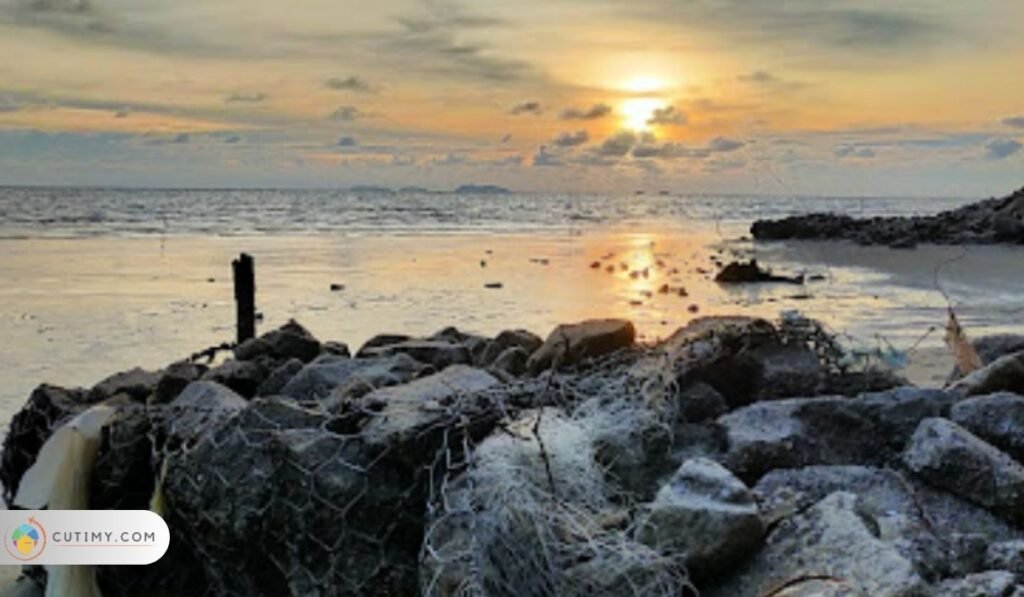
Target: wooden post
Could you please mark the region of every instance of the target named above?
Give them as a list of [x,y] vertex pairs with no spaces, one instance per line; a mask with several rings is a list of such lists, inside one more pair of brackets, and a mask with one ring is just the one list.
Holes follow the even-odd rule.
[[244,341],[255,337],[255,288],[254,265],[252,257],[243,252],[238,258],[232,262],[237,320],[237,343],[240,344]]

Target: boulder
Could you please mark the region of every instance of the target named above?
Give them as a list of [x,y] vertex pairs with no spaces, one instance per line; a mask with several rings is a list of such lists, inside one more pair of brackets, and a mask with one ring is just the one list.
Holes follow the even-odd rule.
[[797,579],[782,588],[774,590],[770,593],[772,597],[863,597],[862,593],[849,583],[838,579],[816,578]]
[[348,345],[342,342],[332,341],[328,341],[323,344],[321,350],[321,354],[345,357],[351,357],[351,353]]
[[230,359],[218,366],[211,369],[204,374],[202,379],[218,383],[231,389],[244,397],[249,398],[255,396],[261,384],[265,381],[269,374],[265,357],[257,360],[244,360]]
[[649,506],[638,527],[638,540],[662,553],[677,553],[683,555],[689,572],[698,581],[733,568],[760,544],[764,529],[755,500],[749,489],[722,466],[711,460],[699,458],[685,461],[667,484],[659,490],[655,499]]
[[472,356],[470,350],[465,345],[453,343],[445,340],[408,340],[403,342],[370,349],[361,349],[359,358],[388,357],[398,354],[405,354],[420,362],[430,365],[439,370],[455,364],[468,364],[472,362]]
[[288,360],[273,370],[259,386],[256,392],[256,396],[267,396],[281,393],[290,380],[296,376],[304,367],[303,362],[297,358],[293,358]]
[[389,388],[382,411],[360,410],[339,417],[277,397],[254,400],[235,415],[204,431],[191,449],[170,458],[165,487],[169,527],[174,528],[201,565],[209,593],[229,595],[310,595],[319,594],[381,596],[418,594],[418,559],[423,541],[426,500],[433,467],[446,463],[444,448],[453,461],[460,461],[460,446],[478,441],[491,429],[482,423],[498,419],[484,414],[487,405],[459,392],[488,386],[491,378],[482,372],[454,367],[429,381]]
[[714,419],[728,412],[728,405],[724,397],[710,385],[702,382],[696,382],[680,392],[678,398],[679,415],[685,422],[698,423],[710,419]]
[[549,335],[547,339],[531,356],[528,363],[529,372],[535,375],[549,368],[576,365],[587,359],[602,356],[633,345],[636,334],[633,324],[626,320],[612,319],[591,320],[575,324],[560,325]]
[[181,445],[188,445],[193,443],[211,428],[230,418],[245,408],[247,403],[245,399],[228,388],[212,381],[202,380],[191,383],[174,401],[167,405],[161,425],[168,447],[176,449]]
[[1024,588],[1019,589],[1023,592],[1016,592],[1017,585],[1013,573],[1001,570],[993,570],[972,574],[962,578],[948,580],[936,585],[932,594],[936,597],[1011,597],[1024,594]]
[[997,209],[993,215],[992,223],[997,241],[1001,242],[1024,243],[1024,188],[1016,193]]
[[371,355],[366,352],[373,349],[400,343],[414,339],[408,335],[390,334],[378,334],[365,342],[356,354],[356,358],[363,358]]
[[431,370],[429,366],[422,363],[403,353],[399,353],[391,357],[376,359],[362,359],[357,361],[361,366],[352,372],[346,380],[332,390],[324,405],[329,411],[336,412],[353,399],[359,398],[379,388],[405,384]]
[[34,463],[40,449],[53,432],[67,421],[84,411],[93,403],[90,392],[80,389],[69,389],[43,384],[36,388],[20,411],[12,417],[0,456],[0,480],[4,487],[4,500],[9,506],[16,493],[22,477],[27,469]]
[[1019,462],[1024,462],[1024,396],[1008,393],[998,393],[986,396],[976,396],[959,402],[951,409],[950,418],[960,426],[1013,457]]
[[523,375],[527,370],[527,365],[530,354],[523,348],[519,346],[510,346],[489,364],[489,368],[516,376]]
[[774,275],[768,270],[762,269],[756,260],[751,260],[747,263],[734,261],[726,265],[715,277],[715,281],[721,284],[755,283],[778,282],[802,285],[804,281],[803,275],[789,277]]
[[988,545],[985,554],[985,566],[991,570],[1004,570],[1013,573],[1020,583],[1024,578],[1024,540],[1012,540],[1014,541],[995,542]]
[[876,464],[884,461],[886,454],[873,439],[876,435],[874,424],[851,399],[835,397],[822,397],[805,399],[790,399],[757,403],[737,410],[718,419],[718,423],[726,429],[728,450],[723,459],[725,465],[747,483],[755,481],[770,470],[781,468],[792,468],[817,464]]
[[956,381],[949,390],[962,396],[970,396],[1000,392],[1010,392],[1018,394],[1024,394],[1024,350],[1003,356],[975,371]]
[[710,597],[728,597],[752,595],[769,595],[781,588],[796,586],[809,579],[823,579],[847,585],[858,595],[916,596],[927,594],[926,585],[915,569],[912,562],[878,535],[878,521],[859,507],[857,495],[845,492],[835,492],[804,511],[778,524],[769,534],[762,549],[750,560],[727,578],[701,592]]
[[870,392],[859,395],[855,401],[856,407],[874,422],[876,430],[876,437],[881,437],[888,446],[898,451],[902,450],[906,441],[913,434],[921,420],[931,417],[943,417],[949,414],[950,410],[956,399],[956,395],[937,389],[929,389],[906,386],[878,392]]
[[321,351],[321,343],[302,326],[293,320],[291,320],[283,326],[254,339],[250,339],[244,342],[235,349],[236,360],[248,361],[268,356],[278,360],[296,358],[304,362],[309,362],[318,356]]
[[201,378],[209,370],[206,366],[186,361],[180,361],[167,366],[156,385],[155,389],[148,402],[152,404],[163,404],[171,401],[179,395],[188,384]]
[[518,330],[505,330],[498,334],[486,347],[477,363],[478,366],[487,367],[491,366],[500,356],[511,348],[520,348],[529,355],[533,354],[543,343],[542,339],[527,330],[516,329]]
[[1024,467],[1010,457],[951,421],[939,418],[930,418],[922,421],[912,437],[903,455],[903,462],[909,469],[933,486],[942,488],[988,509],[1006,520],[1016,523],[1024,522]]
[[140,368],[133,369],[112,375],[97,384],[90,391],[89,399],[93,402],[101,401],[119,394],[124,394],[137,401],[145,401],[156,388],[162,376],[162,372],[147,371]]

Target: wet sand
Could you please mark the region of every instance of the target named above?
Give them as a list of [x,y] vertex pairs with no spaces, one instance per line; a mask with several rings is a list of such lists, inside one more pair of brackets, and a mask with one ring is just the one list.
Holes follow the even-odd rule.
[[[669,229],[657,232],[610,229],[575,234],[417,235],[391,237],[344,235],[234,237],[192,236],[1,240],[0,324],[5,327],[5,349],[0,357],[0,421],[6,421],[39,382],[89,386],[112,372],[137,366],[157,368],[207,346],[231,340],[234,333],[230,260],[243,250],[256,258],[258,309],[266,316],[259,329],[268,330],[294,316],[320,338],[345,341],[354,349],[377,332],[428,334],[448,325],[490,335],[508,328],[525,328],[545,336],[556,324],[594,317],[624,317],[635,321],[645,342],[664,337],[696,316],[743,313],[775,318],[783,310],[798,309],[869,345],[885,339],[899,348],[910,348],[934,325],[940,328],[921,341],[906,372],[914,382],[936,385],[952,364],[940,341],[946,301],[932,285],[933,266],[963,251],[956,247],[921,247],[911,252],[834,243],[764,244],[725,241],[714,231],[705,234]],[[971,247],[965,258],[944,268],[941,275],[969,334],[1023,331],[1024,298],[1023,249],[1002,247]],[[723,287],[713,282],[714,260],[729,261],[732,251],[755,256],[780,272],[825,276],[804,286],[781,284]],[[658,293],[666,283],[673,292]]]

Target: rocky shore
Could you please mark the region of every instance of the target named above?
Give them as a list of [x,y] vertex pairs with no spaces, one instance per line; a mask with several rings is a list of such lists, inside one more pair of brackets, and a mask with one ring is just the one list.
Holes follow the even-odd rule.
[[[294,322],[241,345],[223,362],[180,361],[158,371],[131,370],[111,376],[88,390],[40,385],[12,421],[3,448],[0,476],[7,505],[18,508],[19,486],[47,439],[70,419],[101,404],[117,409],[103,431],[89,479],[88,507],[100,509],[159,509],[172,532],[171,548],[160,562],[146,567],[99,566],[94,572],[103,596],[245,595],[716,596],[723,597],[1024,595],[1024,350],[1024,338],[985,342],[984,367],[942,389],[914,387],[876,363],[850,364],[841,345],[815,322],[793,315],[776,323],[745,317],[699,318],[658,345],[639,345],[630,321],[604,320],[559,326],[545,340],[521,329],[486,338],[449,328],[425,339],[382,334],[352,353],[343,343],[320,341]],[[47,583],[45,570],[28,567],[21,588],[29,594]]]
[[751,234],[757,240],[847,240],[866,245],[887,245],[897,248],[911,248],[919,243],[958,244],[1024,243],[1024,188],[1004,198],[993,198],[931,216],[854,218],[850,216],[825,213],[816,213],[773,220],[757,220],[751,227]]

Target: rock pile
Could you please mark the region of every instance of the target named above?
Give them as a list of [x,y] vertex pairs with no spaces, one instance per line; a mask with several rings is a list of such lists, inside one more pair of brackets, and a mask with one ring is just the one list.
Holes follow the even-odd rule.
[[758,220],[751,226],[751,235],[758,240],[816,239],[821,240],[849,240],[864,245],[887,245],[897,248],[910,248],[919,243],[956,244],[1024,243],[1024,188],[1005,198],[990,199],[931,216],[899,217],[878,217],[859,219],[844,215],[821,213],[793,216],[777,220]]
[[1019,366],[1024,353],[988,354],[986,368],[942,390],[911,387],[889,371],[846,371],[828,357],[826,341],[751,317],[699,318],[659,346],[636,346],[632,324],[614,319],[558,327],[545,341],[521,329],[488,338],[449,328],[427,338],[377,336],[351,356],[342,344],[322,343],[294,322],[238,347],[231,359],[210,367],[182,361],[155,372],[136,370],[112,376],[86,391],[40,386],[12,421],[0,463],[0,477],[8,506],[44,441],[69,418],[100,402],[116,407],[91,474],[90,499],[92,508],[144,508],[159,493],[173,540],[163,560],[149,567],[101,567],[96,574],[104,595],[560,595],[595,596],[1000,595],[1024,594],[1024,374]]

